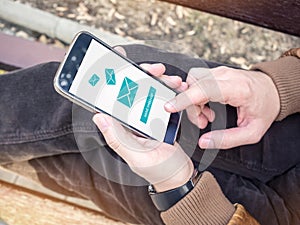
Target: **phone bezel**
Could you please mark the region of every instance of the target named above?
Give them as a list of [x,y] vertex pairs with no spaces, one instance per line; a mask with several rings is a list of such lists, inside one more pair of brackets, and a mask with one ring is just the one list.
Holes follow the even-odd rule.
[[[146,134],[134,127],[122,121],[110,114],[89,103],[77,96],[69,92],[69,86],[67,90],[60,85],[59,80],[62,72],[65,67],[67,62],[70,57],[75,45],[80,42],[83,36],[88,37],[89,42],[85,45],[87,50],[92,40],[93,39],[131,64],[148,75],[176,93],[177,94],[179,93],[177,92],[166,85],[158,79],[154,77],[147,71],[146,71],[131,60],[127,58],[123,55],[116,51],[110,46],[92,34],[85,31],[80,31],[74,38],[63,60],[58,69],[54,78],[54,87],[57,92],[71,101],[76,104],[77,104],[91,112],[95,113],[99,112],[107,114],[111,116],[120,122],[125,126],[137,133],[148,138],[154,139],[154,138]],[[182,112],[178,112],[176,113],[171,113],[165,134],[163,142],[168,143],[173,145],[176,139],[180,124]],[[85,53],[81,59],[80,57],[80,62],[79,66],[80,66],[85,55]],[[77,71],[72,76],[72,81],[76,77]]]

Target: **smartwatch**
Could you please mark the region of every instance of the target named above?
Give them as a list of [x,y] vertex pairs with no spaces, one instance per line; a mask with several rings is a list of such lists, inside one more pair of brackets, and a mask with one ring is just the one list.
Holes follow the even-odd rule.
[[197,169],[195,169],[191,178],[183,185],[174,189],[169,190],[164,192],[156,192],[156,191],[153,185],[149,185],[148,188],[148,192],[156,208],[160,211],[165,211],[172,207],[174,205],[190,192],[195,186],[199,180],[201,176],[201,172],[200,174]]

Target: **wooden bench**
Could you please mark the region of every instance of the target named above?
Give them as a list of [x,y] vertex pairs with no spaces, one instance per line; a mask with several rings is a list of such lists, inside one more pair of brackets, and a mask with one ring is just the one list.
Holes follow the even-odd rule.
[[33,225],[68,225],[73,224],[96,225],[127,225],[124,223],[115,221],[108,218],[95,211],[75,205],[59,199],[50,197],[46,195],[17,186],[6,182],[0,181],[0,218],[6,221],[8,225],[24,225],[28,224]]
[[[0,33],[0,47],[1,51],[0,56],[0,69],[9,71],[20,68],[24,68],[32,66],[40,63],[52,61],[62,61],[65,51],[64,49],[59,48],[37,42],[27,40],[13,36],[2,33]],[[19,50],[22,49],[22,51]]]
[[275,0],[246,1],[228,0],[162,0],[164,1],[184,6],[225,17],[244,22],[256,25],[296,36],[300,36],[300,28],[299,24],[300,18],[300,0],[281,1]]

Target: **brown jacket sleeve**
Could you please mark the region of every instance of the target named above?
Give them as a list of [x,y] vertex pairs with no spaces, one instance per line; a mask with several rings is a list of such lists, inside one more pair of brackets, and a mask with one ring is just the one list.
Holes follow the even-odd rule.
[[242,205],[238,204],[236,204],[236,210],[234,214],[231,219],[227,225],[259,225],[259,224],[246,210]]
[[226,224],[231,225],[256,225],[258,224],[255,219],[251,217],[241,205],[236,205],[236,207],[232,204],[229,201],[224,195],[215,179],[212,174],[208,172],[204,172],[201,178],[198,183],[192,191],[179,202],[167,211],[161,213],[161,216],[165,224],[170,225],[197,225],[218,224],[222,225]]
[[265,73],[271,77],[275,84],[277,88],[280,98],[280,102],[281,106],[280,108],[280,112],[276,120],[281,120],[290,115],[294,113],[300,112],[300,58],[299,60],[300,55],[299,51],[295,50],[290,53],[286,56],[274,61],[255,64],[252,68],[254,70],[259,70]]

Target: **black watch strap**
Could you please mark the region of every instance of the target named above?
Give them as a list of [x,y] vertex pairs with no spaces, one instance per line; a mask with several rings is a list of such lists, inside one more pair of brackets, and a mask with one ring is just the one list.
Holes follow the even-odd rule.
[[148,190],[150,196],[154,204],[159,211],[165,211],[172,207],[174,205],[190,192],[193,189],[200,177],[200,174],[196,169],[191,178],[188,182],[181,186],[177,188],[173,189],[163,192],[157,193],[152,185],[149,185]]

